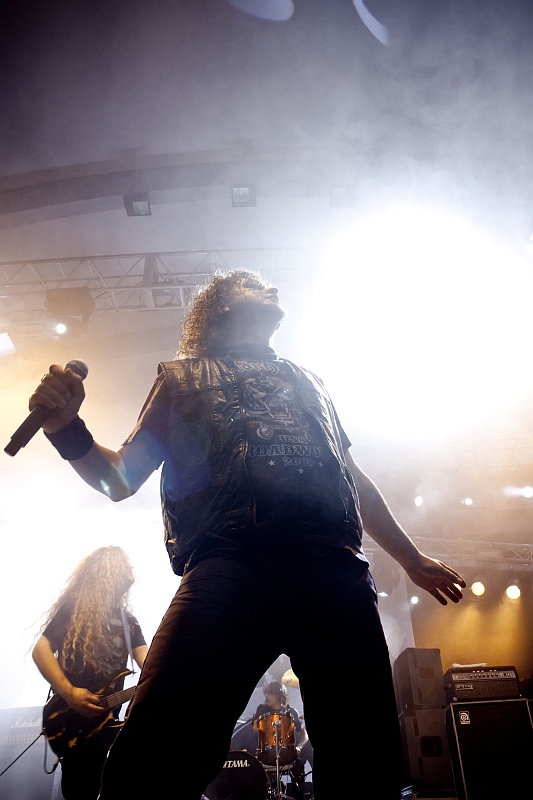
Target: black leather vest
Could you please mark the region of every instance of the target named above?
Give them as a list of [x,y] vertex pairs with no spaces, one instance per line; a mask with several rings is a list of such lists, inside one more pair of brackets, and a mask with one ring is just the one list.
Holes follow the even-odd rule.
[[[161,496],[166,546],[174,572],[183,575],[190,555],[207,532],[234,535],[252,529],[254,522],[254,499],[245,463],[247,444],[243,411],[238,384],[231,359],[222,357],[200,357],[159,363],[159,371],[164,373],[171,402],[169,429],[169,454],[164,462],[161,478]],[[346,468],[341,440],[332,403],[320,379],[312,373],[285,359],[276,359],[290,366],[294,374],[294,385],[304,409],[319,423],[326,443],[339,464],[339,495],[345,509],[343,531],[334,533],[341,543],[357,553],[361,552],[362,525],[358,509],[358,499],[352,477]]]

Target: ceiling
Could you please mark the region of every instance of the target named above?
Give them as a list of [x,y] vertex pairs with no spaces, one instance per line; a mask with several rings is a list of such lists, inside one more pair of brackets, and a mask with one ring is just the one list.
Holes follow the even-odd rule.
[[[242,12],[225,0],[111,0],[107,3],[21,0],[3,4],[0,57],[3,78],[0,150],[0,227],[3,231],[0,261],[226,248],[312,246],[322,241],[344,215],[329,205],[332,188],[351,187],[355,209],[364,209],[397,196],[453,203],[509,240],[524,240],[532,225],[531,89],[533,13],[528,1],[450,0],[436,4],[413,0],[367,0],[366,8],[389,32],[386,46],[372,34],[350,0],[300,0],[289,19],[275,22]],[[131,191],[149,191],[152,204],[151,218],[127,219],[122,196]],[[255,210],[231,208],[230,196],[232,184],[254,183],[258,194]],[[275,7],[273,0],[249,0],[250,9]],[[290,225],[284,224],[281,215],[290,215]]]

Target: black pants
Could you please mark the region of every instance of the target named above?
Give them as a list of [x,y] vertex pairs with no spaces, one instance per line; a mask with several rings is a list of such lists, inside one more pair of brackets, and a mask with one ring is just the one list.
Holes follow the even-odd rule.
[[[169,797],[169,784],[175,800],[200,800],[206,786],[218,776],[229,750],[234,725],[266,669],[283,653],[289,656],[293,670],[299,679],[307,730],[313,747],[313,786],[315,800],[377,797],[381,800],[399,800],[401,785],[401,743],[389,656],[377,608],[377,598],[372,578],[351,554],[343,552],[314,557],[285,554],[280,568],[279,558],[257,556],[246,563],[222,557],[201,562],[185,576],[153,640],[127,720],[113,744],[104,771],[100,800],[127,800]],[[341,716],[332,720],[332,707],[344,709]]]
[[119,729],[109,727],[102,730],[90,738],[84,739],[80,738],[74,747],[68,751],[61,761],[61,790],[64,800],[97,800],[99,794],[102,772],[108,751],[116,736]]

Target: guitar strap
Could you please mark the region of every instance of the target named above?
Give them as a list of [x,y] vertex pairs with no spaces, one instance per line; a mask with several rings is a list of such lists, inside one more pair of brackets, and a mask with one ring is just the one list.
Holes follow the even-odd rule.
[[123,627],[125,639],[128,650],[129,656],[131,663],[131,667],[132,673],[135,673],[135,665],[132,648],[130,632],[126,613],[124,608],[122,607],[120,609]]

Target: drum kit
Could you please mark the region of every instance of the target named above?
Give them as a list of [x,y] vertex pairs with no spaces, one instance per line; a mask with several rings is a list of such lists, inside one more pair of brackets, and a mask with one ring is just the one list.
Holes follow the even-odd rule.
[[214,781],[209,784],[203,796],[203,800],[278,800],[293,799],[293,795],[284,793],[287,788],[282,779],[288,777],[297,757],[295,738],[294,721],[289,711],[280,711],[262,715],[257,718],[258,730],[258,745],[254,754],[248,750],[230,750],[221,772]]

